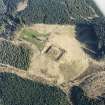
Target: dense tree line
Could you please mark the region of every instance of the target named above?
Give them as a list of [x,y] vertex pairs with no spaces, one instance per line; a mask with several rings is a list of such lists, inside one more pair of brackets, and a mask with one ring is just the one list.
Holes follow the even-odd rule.
[[68,15],[66,11],[66,6],[63,4],[64,0],[55,0],[57,1],[53,0],[29,0],[28,5],[28,6],[25,10],[18,13],[18,17],[19,15],[25,23],[25,24],[38,23],[47,23],[52,24],[69,23],[69,19]]
[[4,73],[0,73],[0,105],[70,105],[68,101],[68,99],[65,93],[60,89],[54,86],[47,85],[34,81],[29,80],[27,79],[23,79],[14,74]]
[[7,9],[3,1],[1,0],[0,1],[0,15],[4,15],[2,14],[6,13]]
[[1,43],[0,41],[0,63],[7,65],[13,66],[18,68],[27,70],[29,66],[30,62],[31,52],[29,48],[25,45],[22,45],[22,44],[18,46],[14,45],[10,42],[6,41],[2,41]]
[[91,98],[87,96],[87,95],[80,86],[73,86],[71,89],[70,87],[69,96],[71,104],[69,102],[66,94],[60,89],[54,86],[50,86],[45,84],[43,84],[39,82],[32,81],[27,79],[23,79],[18,76],[14,74],[8,73],[0,73],[0,105],[105,105],[105,95],[99,96],[95,98]]
[[[0,0],[0,6],[3,7],[5,7],[5,14],[0,16],[1,19],[0,24],[3,24],[5,29],[5,31],[1,32],[0,33],[1,36],[8,39],[8,36],[13,35],[14,31],[16,31],[18,27],[22,26],[18,24],[25,24],[40,23],[53,24],[73,24],[77,21],[80,21],[88,18],[89,17],[94,17],[96,15],[102,16],[101,12],[99,10],[95,5],[92,0],[86,1],[88,0],[30,0],[28,1],[28,5],[26,9],[22,11],[18,12],[16,11],[18,3],[22,0]],[[3,8],[0,10],[1,12]]]
[[[90,8],[91,4],[91,2],[93,3],[93,1],[88,1],[88,2],[85,0],[80,1],[82,0],[29,0],[28,5],[28,6],[25,10],[18,13],[17,14],[21,17],[24,22],[29,24],[30,23],[40,23],[57,24],[71,24],[72,22],[79,21],[82,19],[90,17],[95,17],[96,13],[98,15],[100,15],[102,14],[98,12],[97,13],[98,8],[94,6],[93,10]],[[96,12],[94,12],[95,10]]]
[[16,8],[18,4],[21,0],[0,0],[3,1],[7,9],[6,15],[10,14],[9,15],[11,14],[12,15],[16,14],[15,13],[17,8]]

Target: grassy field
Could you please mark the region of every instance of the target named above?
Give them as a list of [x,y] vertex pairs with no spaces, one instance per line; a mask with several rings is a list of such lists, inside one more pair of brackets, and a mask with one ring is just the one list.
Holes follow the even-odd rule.
[[48,36],[49,35],[45,33],[45,35],[43,32],[43,34],[33,30],[29,28],[24,28],[20,33],[21,38],[22,38],[36,45],[39,50],[42,50],[43,49]]

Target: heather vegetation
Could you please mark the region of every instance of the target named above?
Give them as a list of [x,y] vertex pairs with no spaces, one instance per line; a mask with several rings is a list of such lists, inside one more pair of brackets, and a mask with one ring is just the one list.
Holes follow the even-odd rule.
[[27,79],[23,79],[17,76],[17,75],[6,73],[0,73],[0,105],[70,105],[68,101],[68,99],[65,93],[60,89],[54,86],[47,85],[34,81],[29,80]]
[[0,63],[3,64],[13,66],[17,68],[23,69],[27,70],[29,66],[30,62],[30,56],[31,58],[30,54],[31,52],[29,48],[25,45],[24,44],[20,44],[19,46],[14,45],[10,42],[6,41],[2,41],[1,43],[0,41]]

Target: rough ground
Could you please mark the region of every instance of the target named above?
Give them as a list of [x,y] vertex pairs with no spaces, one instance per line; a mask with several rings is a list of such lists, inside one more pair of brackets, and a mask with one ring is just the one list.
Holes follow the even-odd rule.
[[[30,44],[33,50],[33,55],[29,70],[28,69],[29,74],[33,74],[34,75],[39,76],[47,80],[53,82],[51,83],[61,84],[65,82],[71,81],[72,80],[78,76],[85,71],[88,66],[89,60],[90,59],[88,55],[87,56],[81,48],[81,44],[75,39],[75,35],[74,26],[66,25],[51,25],[37,24],[29,27],[28,28],[32,29],[40,33],[44,33],[49,34],[49,36],[45,45],[44,49],[41,51],[39,51],[37,47],[32,43],[28,42],[24,40],[21,41],[25,41],[23,42]],[[18,34],[19,35],[21,32],[18,33]]]
[[104,74],[105,76],[105,71],[103,71],[101,72],[93,73],[89,75],[87,76],[89,77],[87,77],[80,83],[80,87],[83,88],[83,89],[89,97],[96,98],[94,97],[101,96],[105,91],[105,79]]

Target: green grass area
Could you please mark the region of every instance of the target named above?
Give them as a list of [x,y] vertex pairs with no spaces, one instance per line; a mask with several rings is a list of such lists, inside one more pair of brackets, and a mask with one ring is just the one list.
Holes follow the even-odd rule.
[[28,46],[24,44],[19,44],[21,45],[17,46],[8,41],[4,41],[6,40],[0,42],[0,63],[7,65],[13,66],[17,68],[27,70],[29,67],[31,56],[31,50]]
[[35,44],[40,51],[44,48],[46,40],[47,40],[49,34],[44,33],[40,33],[31,29],[27,28],[24,28],[21,32],[21,36],[22,38]]
[[0,26],[0,32],[3,32],[5,29],[5,25],[3,24],[1,25]]
[[22,78],[14,74],[6,73],[0,73],[0,105],[70,105],[68,101],[67,95],[60,89],[58,87],[47,85],[34,81],[26,79],[22,79]]

